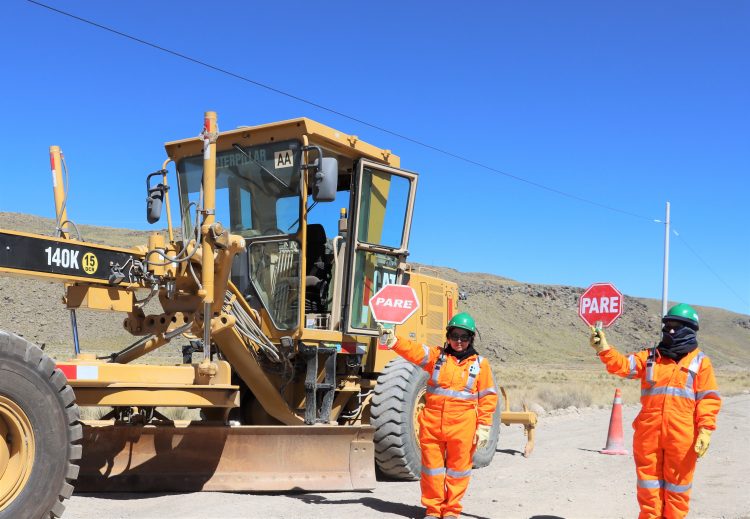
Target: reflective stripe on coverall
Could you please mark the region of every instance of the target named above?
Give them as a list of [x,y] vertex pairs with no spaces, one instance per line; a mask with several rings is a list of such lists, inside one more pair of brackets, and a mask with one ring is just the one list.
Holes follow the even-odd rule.
[[641,409],[634,422],[633,449],[637,475],[637,493],[640,510],[639,518],[682,518],[688,514],[691,485],[696,463],[695,442],[699,428],[714,430],[721,402],[710,359],[697,348],[677,362],[658,354],[657,349],[645,350],[626,356],[612,348],[599,354],[608,372],[624,377],[641,379]]
[[451,355],[444,354],[442,348],[419,345],[412,341],[399,338],[393,349],[407,360],[421,367],[429,374],[425,399],[425,406],[419,416],[420,432],[419,436],[422,455],[422,469],[421,480],[422,502],[428,516],[459,515],[462,509],[461,500],[467,489],[471,477],[474,435],[478,424],[491,425],[497,401],[497,393],[488,361],[478,355],[471,355],[460,362]]

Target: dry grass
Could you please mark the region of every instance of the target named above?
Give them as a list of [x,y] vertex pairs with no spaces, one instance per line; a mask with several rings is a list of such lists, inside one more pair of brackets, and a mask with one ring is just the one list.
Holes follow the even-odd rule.
[[[512,410],[521,410],[525,404],[530,410],[547,412],[557,409],[572,407],[580,408],[593,406],[606,408],[611,407],[616,387],[622,390],[623,404],[638,404],[640,400],[640,381],[624,379],[606,373],[603,366],[593,365],[589,368],[538,368],[502,365],[494,367],[495,378],[499,384],[505,387]],[[750,370],[727,370],[717,369],[717,382],[722,395],[728,396],[750,391]]]

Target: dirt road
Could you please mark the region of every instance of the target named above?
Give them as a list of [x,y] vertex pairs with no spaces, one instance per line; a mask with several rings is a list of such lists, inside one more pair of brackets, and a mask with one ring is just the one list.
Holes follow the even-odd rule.
[[[491,466],[475,472],[465,500],[464,518],[477,519],[539,519],[636,518],[635,479],[632,456],[608,456],[597,453],[605,444],[610,414],[610,409],[587,409],[541,418],[538,430],[536,451],[527,460],[519,454],[524,442],[520,428],[503,427],[499,449]],[[117,494],[73,495],[63,519],[199,519],[260,518],[264,519],[353,518],[422,518],[423,510],[419,505],[419,482],[378,482],[377,488],[370,492],[279,494],[198,493],[192,494]],[[700,460],[695,479],[690,518],[750,518],[750,448],[750,393],[725,399],[718,426],[706,458]],[[633,433],[630,425],[638,410],[638,406],[627,406],[623,409],[625,444],[630,448]]]

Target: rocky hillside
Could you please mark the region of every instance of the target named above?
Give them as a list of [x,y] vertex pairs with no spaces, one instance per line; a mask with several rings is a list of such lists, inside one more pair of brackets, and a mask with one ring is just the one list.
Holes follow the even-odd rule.
[[[584,288],[552,285],[527,284],[489,274],[460,272],[445,267],[424,267],[440,277],[454,281],[467,296],[467,300],[461,302],[462,309],[470,312],[476,317],[481,333],[479,347],[493,362],[554,367],[570,367],[590,365],[593,354],[587,344],[588,331],[577,313],[577,301]],[[37,344],[46,344],[52,353],[72,350],[69,316],[61,304],[63,290],[60,284],[0,276],[0,299],[5,310],[0,313],[0,328],[20,334]],[[697,308],[701,316],[700,342],[718,366],[750,368],[750,316],[691,303]],[[610,342],[623,350],[636,350],[659,339],[660,300],[626,297],[622,317],[607,332]],[[97,350],[110,350],[128,344],[132,338],[121,329],[122,315],[90,311],[79,311],[78,316],[81,341],[85,350],[97,344]],[[83,225],[78,230],[87,241],[123,246],[132,246],[146,243],[146,232]],[[53,234],[54,224],[50,219],[15,213],[0,213],[0,228],[47,234]],[[177,346],[163,354],[178,357]]]
[[[461,306],[476,317],[480,329],[482,349],[491,357],[503,362],[536,362],[549,366],[568,366],[572,363],[589,363],[593,351],[588,346],[588,329],[578,315],[578,299],[586,288],[565,286],[528,284],[488,274],[459,272],[450,268],[432,267],[438,276],[456,282],[467,297]],[[750,367],[750,316],[710,307],[705,307],[690,302],[698,311],[701,317],[699,340],[703,349],[709,353],[716,364],[746,368]],[[659,340],[661,300],[629,297],[625,295],[622,316],[606,331],[609,342],[624,351],[638,350]]]

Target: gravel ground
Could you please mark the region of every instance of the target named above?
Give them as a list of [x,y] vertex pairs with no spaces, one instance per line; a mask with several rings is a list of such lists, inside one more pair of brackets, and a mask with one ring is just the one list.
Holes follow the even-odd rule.
[[[541,418],[537,433],[536,449],[529,459],[520,455],[524,440],[520,427],[502,428],[499,449],[490,467],[475,471],[464,502],[464,518],[483,519],[540,519],[631,518],[637,516],[638,510],[635,495],[635,474],[632,456],[608,456],[597,453],[605,444],[610,414],[610,409],[584,409]],[[89,519],[93,517],[116,519],[171,519],[254,518],[273,519],[358,518],[422,518],[423,510],[419,505],[419,482],[395,482],[379,481],[376,489],[368,492],[274,494],[242,493],[142,494],[105,494],[73,495],[63,519]],[[750,452],[746,446],[750,433],[750,393],[725,399],[709,452],[699,463],[696,473],[690,517],[705,519],[734,518],[750,518]],[[624,442],[630,448],[633,433],[630,425],[638,410],[638,406],[624,406]]]

